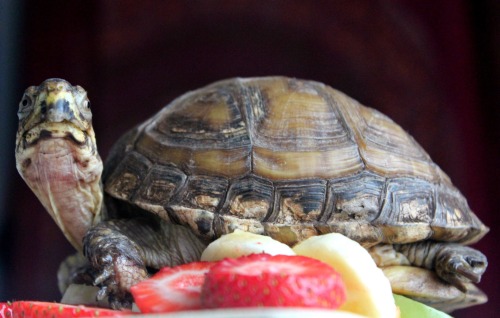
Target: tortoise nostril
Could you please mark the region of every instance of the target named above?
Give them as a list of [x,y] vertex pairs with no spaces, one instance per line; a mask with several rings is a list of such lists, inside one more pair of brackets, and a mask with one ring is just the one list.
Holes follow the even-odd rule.
[[47,110],[47,106],[45,102],[46,101],[42,102],[40,111],[42,115],[43,114],[46,114]]

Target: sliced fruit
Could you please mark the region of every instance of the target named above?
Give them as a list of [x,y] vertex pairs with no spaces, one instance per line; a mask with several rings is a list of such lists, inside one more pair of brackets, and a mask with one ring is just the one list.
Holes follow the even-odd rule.
[[295,255],[292,249],[287,245],[275,240],[270,237],[246,232],[240,230],[236,230],[229,234],[223,235],[218,239],[209,244],[202,254],[200,259],[203,261],[217,261],[226,258],[235,258],[256,253],[264,253],[272,255]]
[[282,307],[291,306],[298,307],[337,308],[345,301],[345,289],[340,275],[328,265],[308,257],[283,255],[253,254],[235,259],[228,258],[215,264],[207,274],[202,290],[201,298],[203,307],[210,308],[259,307]]
[[201,307],[200,297],[201,287],[205,278],[205,274],[213,264],[208,262],[194,262],[171,268],[167,267],[162,269],[152,277],[137,284],[131,287],[131,292],[134,298],[136,304],[142,313],[163,313],[183,310],[196,309]]
[[401,318],[450,318],[452,317],[445,313],[428,306],[422,303],[415,301],[403,296],[394,294],[394,298],[397,306],[400,308]]
[[60,302],[64,304],[75,305],[82,305],[94,307],[100,307],[109,308],[110,306],[108,301],[106,297],[103,299],[99,299],[98,294],[100,288],[96,286],[92,286],[80,284],[70,284],[64,293]]
[[334,318],[371,318],[344,311],[327,309],[308,308],[286,307],[254,307],[252,308],[236,308],[232,309],[228,308],[203,310],[184,312],[180,314],[166,315],[161,316],[157,315],[151,315],[151,317],[144,316],[140,318],[223,318],[255,318],[259,317],[266,318]]
[[392,294],[390,283],[383,273],[376,265],[368,252],[358,243],[338,233],[331,233],[319,236],[311,237],[296,245],[293,249],[297,254],[311,257],[322,261],[332,266],[341,276],[345,284],[347,294],[346,301],[340,308],[340,309],[375,318],[392,318],[397,316],[397,311]]
[[0,318],[11,318],[13,317],[12,308],[12,304],[9,302],[0,302]]
[[92,307],[67,305],[58,303],[35,301],[17,301],[12,303],[12,312],[14,318],[37,318],[41,317],[54,318],[88,317],[120,317],[131,314],[131,311],[123,311],[107,309]]

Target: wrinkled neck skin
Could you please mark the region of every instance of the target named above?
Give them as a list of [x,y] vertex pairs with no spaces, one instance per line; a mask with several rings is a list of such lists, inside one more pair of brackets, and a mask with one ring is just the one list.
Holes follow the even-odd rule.
[[25,181],[38,198],[60,228],[68,240],[78,251],[82,252],[82,243],[83,237],[90,227],[98,221],[103,199],[101,180],[103,165],[94,145],[89,138],[82,144],[78,144],[67,138],[55,138],[39,139],[36,143],[26,146],[24,141],[18,138],[16,153],[17,169]]

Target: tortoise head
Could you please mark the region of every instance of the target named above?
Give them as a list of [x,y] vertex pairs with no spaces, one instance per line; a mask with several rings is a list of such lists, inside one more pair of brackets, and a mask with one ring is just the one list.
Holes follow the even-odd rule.
[[102,205],[102,196],[101,177],[103,165],[97,151],[95,136],[92,126],[92,116],[86,91],[81,86],[73,86],[63,79],[48,79],[38,86],[30,86],[25,92],[20,102],[18,111],[19,123],[16,141],[16,165],[20,174],[69,240],[77,249],[81,250],[82,238],[90,227],[98,221]]
[[89,136],[95,144],[95,138],[92,126],[92,114],[90,110],[90,103],[87,96],[87,92],[81,86],[74,86],[62,79],[48,79],[38,86],[30,86],[25,92],[20,102],[18,114],[19,121],[18,138],[18,142],[20,142],[19,137],[29,144],[36,142],[41,138],[51,137],[65,137],[71,139],[77,143],[84,143]]

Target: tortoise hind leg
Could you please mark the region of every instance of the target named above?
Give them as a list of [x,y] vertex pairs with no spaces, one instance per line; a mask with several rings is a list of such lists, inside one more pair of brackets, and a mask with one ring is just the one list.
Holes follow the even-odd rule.
[[487,260],[484,254],[472,248],[456,244],[452,244],[443,248],[437,253],[435,263],[436,272],[440,277],[454,285],[462,291],[466,291],[465,283],[469,282],[474,283],[479,283],[482,275],[485,271],[487,266]]
[[463,292],[467,291],[466,283],[478,283],[488,264],[486,256],[473,248],[453,243],[445,243],[430,241],[423,241],[415,243],[394,245],[396,250],[406,256],[413,265],[430,269],[435,271],[439,277],[455,286]]
[[158,269],[164,266],[173,266],[198,260],[205,246],[191,231],[184,227],[165,222],[143,218],[118,219],[102,222],[89,230],[84,239],[84,253],[95,270],[99,273],[93,283],[101,288],[98,294],[99,299],[107,296],[112,308],[131,308],[132,298],[129,292],[130,287],[148,277],[147,268]]

